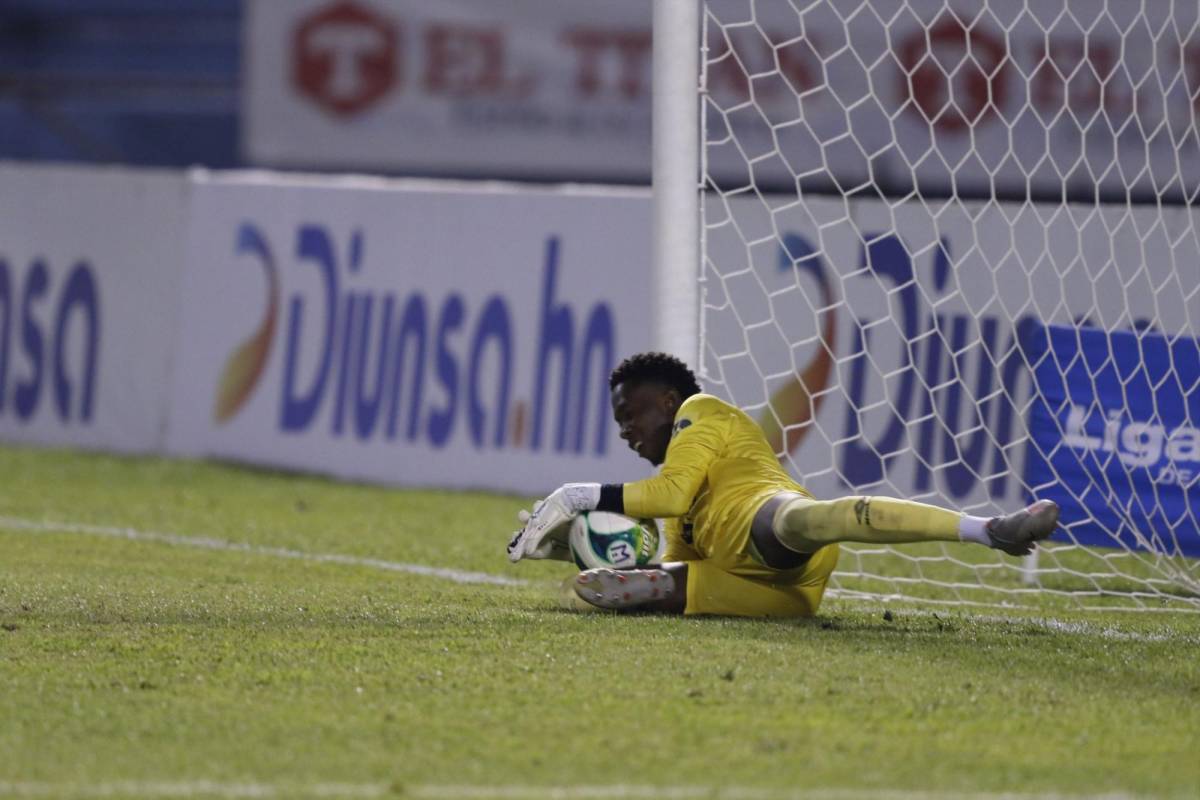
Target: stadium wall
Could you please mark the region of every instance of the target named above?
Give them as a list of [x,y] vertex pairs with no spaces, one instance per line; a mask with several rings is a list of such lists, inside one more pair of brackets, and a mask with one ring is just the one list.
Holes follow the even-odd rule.
[[[920,185],[923,195],[1043,197],[1141,197],[1182,201],[1200,177],[1200,151],[1188,137],[1194,88],[1177,76],[1200,68],[1195,6],[1163,0],[1124,3],[1076,2],[1074,16],[1053,4],[980,4],[972,0],[907,0],[902,7],[839,3],[760,3],[751,11],[743,0],[707,0],[706,13],[707,174],[722,186],[790,190],[799,176],[825,176],[823,190],[869,184],[900,196]],[[248,162],[278,167],[387,170],[417,174],[645,182],[651,177],[652,7],[642,0],[533,4],[519,0],[469,0],[437,4],[422,0],[247,0],[243,153]],[[941,70],[961,60],[965,42],[972,57],[948,79]],[[1123,124],[1091,124],[1098,114]],[[795,126],[798,102],[805,124]]]
[[[776,446],[787,451],[793,473],[819,496],[838,496],[853,491],[908,497],[989,513],[1025,502],[1029,487],[1046,479],[1028,475],[1029,455],[1054,453],[1070,436],[1065,414],[1031,438],[1028,423],[1034,391],[1034,369],[1043,355],[1034,344],[1038,329],[1049,323],[1075,330],[1146,331],[1193,340],[1200,299],[1186,278],[1200,261],[1195,212],[1185,208],[979,203],[932,209],[915,205],[895,209],[880,201],[739,197],[709,198],[705,289],[706,385],[757,417],[766,429],[790,426]],[[816,399],[810,416],[807,396],[794,390],[801,374]],[[1092,406],[1123,407],[1125,398],[1094,398]],[[1151,465],[1156,476],[1167,463]]]
[[193,177],[184,295],[168,449],[174,453],[218,456],[388,483],[539,493],[568,479],[617,480],[646,473],[620,439],[611,417],[607,376],[625,354],[652,346],[654,305],[648,192],[564,191],[287,178],[268,175]]
[[160,452],[168,423],[169,377],[175,343],[183,240],[187,210],[187,182],[179,173],[0,165],[0,438],[8,441],[132,452]]
[[[229,459],[396,485],[474,488],[537,494],[568,479],[630,480],[649,472],[623,445],[607,410],[606,374],[623,355],[655,346],[653,321],[664,309],[652,271],[650,198],[645,190],[560,189],[250,173],[174,173],[1,165],[0,193],[0,439],[21,443]],[[790,207],[735,197],[737,208],[709,207],[709,258],[723,273],[706,275],[707,385],[764,420],[791,426],[780,442],[798,479],[824,497],[864,489],[978,509],[1012,506],[1032,480],[1026,457],[1097,442],[1104,415],[1071,421],[1071,408],[1050,409],[1063,418],[1028,436],[1034,375],[1027,357],[1044,324],[1109,331],[1146,329],[1192,341],[1200,296],[1179,289],[1178,276],[1200,260],[1193,237],[1195,211],[965,204],[960,215],[892,211],[880,203],[816,199]],[[777,401],[800,374],[822,376],[813,417],[801,420]],[[1191,477],[1154,463],[1148,469],[1158,490]]]
[[572,477],[615,481],[648,472],[620,440],[609,410],[607,375],[625,353],[652,347],[655,290],[650,267],[650,204],[647,190],[523,189],[510,186],[341,178],[305,178],[266,173],[152,173],[130,170],[2,166],[0,187],[0,439],[22,443],[222,458],[398,485],[479,488],[535,494]]

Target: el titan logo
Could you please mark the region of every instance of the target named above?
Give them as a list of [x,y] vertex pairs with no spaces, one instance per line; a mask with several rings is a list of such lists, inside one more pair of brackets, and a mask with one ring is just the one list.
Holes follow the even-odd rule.
[[303,18],[297,26],[293,37],[292,80],[300,92],[334,114],[350,115],[363,111],[387,93],[397,80],[398,65],[396,25],[362,4],[346,0],[340,0]]

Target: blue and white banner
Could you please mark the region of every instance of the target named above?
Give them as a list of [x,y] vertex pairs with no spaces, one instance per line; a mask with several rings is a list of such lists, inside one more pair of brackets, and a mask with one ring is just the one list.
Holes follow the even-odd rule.
[[612,418],[607,380],[611,369],[628,354],[652,347],[654,303],[650,251],[649,198],[645,192],[446,187],[390,181],[233,175],[195,178],[169,440],[172,453],[214,456],[391,484],[543,494],[567,480],[620,481],[643,478],[648,469],[622,442]]
[[1025,483],[1037,497],[1058,500],[1075,542],[1098,546],[1121,546],[1173,555],[1200,556],[1200,528],[1193,505],[1200,500],[1200,341],[1183,336],[1169,337],[1154,332],[1110,332],[1088,327],[1046,326],[1028,320],[1020,332],[1022,347],[1033,369],[1036,391],[1029,422],[1030,440]]
[[169,373],[176,334],[188,184],[183,173],[8,164],[0,165],[0,440],[36,445],[65,446],[128,452],[158,452],[164,445],[170,382]]

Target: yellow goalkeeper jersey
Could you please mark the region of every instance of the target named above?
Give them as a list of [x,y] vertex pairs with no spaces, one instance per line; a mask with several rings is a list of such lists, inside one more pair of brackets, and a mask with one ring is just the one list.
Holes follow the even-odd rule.
[[623,485],[624,512],[633,517],[652,517],[666,520],[667,561],[711,560],[730,572],[761,578],[775,574],[745,555],[753,515],[766,500],[782,490],[812,496],[783,470],[756,422],[740,409],[712,395],[698,394],[689,397],[676,412],[672,437],[659,475]]

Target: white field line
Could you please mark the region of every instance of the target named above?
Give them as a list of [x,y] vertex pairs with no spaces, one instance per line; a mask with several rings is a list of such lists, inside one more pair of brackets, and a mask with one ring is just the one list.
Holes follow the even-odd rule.
[[[1054,633],[1091,635],[1103,639],[1119,641],[1162,642],[1170,641],[1182,643],[1186,642],[1197,643],[1196,637],[1190,637],[1158,633],[1136,633],[1108,627],[1103,627],[1081,622],[1068,622],[1051,618],[1045,619],[1028,618],[1008,621],[1038,626]],[[998,621],[1006,618],[1001,617],[982,616],[981,621]]]
[[164,544],[212,550],[238,552],[312,562],[358,566],[444,579],[463,584],[486,584],[506,586],[528,585],[528,581],[497,575],[348,555],[313,553],[285,548],[250,544],[207,537],[188,536],[171,533],[138,530],[133,528],[64,522],[32,520],[4,515],[0,515],[0,528],[33,533],[68,533]]
[[945,612],[941,614],[925,609],[896,609],[894,613],[898,619],[908,616],[927,618],[937,617],[949,623],[980,622],[1007,625],[1011,627],[1029,626],[1067,635],[1080,635],[1115,641],[1150,642],[1168,642],[1200,644],[1200,638],[1166,633],[1144,633],[1121,630],[1110,626],[1099,626],[1088,622],[1068,621],[1030,616],[1012,616],[972,614],[968,617],[962,617]]
[[300,785],[196,780],[192,781],[120,781],[89,783],[11,782],[0,781],[0,798],[77,798],[81,800],[95,798],[228,798],[235,800],[246,798],[383,798],[393,789],[388,784],[361,784],[331,783]]
[[1054,793],[989,793],[876,789],[825,789],[819,788],[781,789],[729,786],[646,786],[617,784],[609,786],[416,786],[408,788],[407,796],[424,800],[1145,800],[1129,794],[1090,795]]
[[[256,545],[213,538],[140,530],[135,528],[37,520],[0,515],[0,529],[33,533],[69,533],[166,544],[212,550],[238,552],[303,561],[365,567],[443,579],[462,584],[485,584],[507,586],[529,586],[531,581],[490,574],[340,554],[314,553],[278,547]],[[1029,616],[972,615],[972,620],[1013,625],[1031,625],[1062,634],[1092,636],[1110,640],[1144,642],[1174,641],[1184,643],[1200,643],[1198,638],[1132,632],[1080,622],[1072,622]],[[926,617],[935,616],[937,612],[913,608],[895,608],[897,617],[909,616]],[[948,621],[957,621],[957,617],[948,615]]]
[[510,785],[488,786],[450,785],[422,785],[406,786],[381,783],[327,783],[307,784],[291,783],[198,781],[123,781],[88,783],[14,782],[0,781],[0,797],[39,798],[214,798],[237,800],[244,798],[418,798],[422,800],[1140,800],[1149,796],[1118,793],[1094,795],[1060,793],[908,791],[884,789],[810,789],[778,790],[731,786],[653,786],[649,785],[565,786]]

